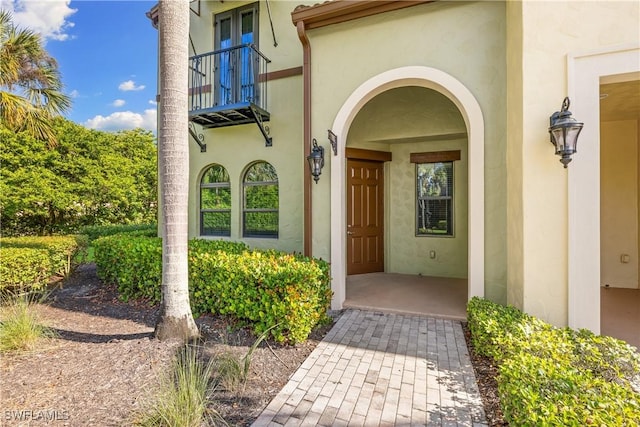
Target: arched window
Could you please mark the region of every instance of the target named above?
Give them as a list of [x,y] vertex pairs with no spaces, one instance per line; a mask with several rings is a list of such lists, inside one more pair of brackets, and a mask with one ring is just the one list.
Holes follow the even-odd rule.
[[270,164],[266,162],[258,162],[251,165],[245,173],[243,181],[243,237],[261,237],[278,238],[279,216],[279,191],[277,174],[274,167]]
[[231,194],[229,174],[223,166],[215,164],[206,169],[201,179],[200,188],[200,234],[204,236],[230,236],[231,222]]

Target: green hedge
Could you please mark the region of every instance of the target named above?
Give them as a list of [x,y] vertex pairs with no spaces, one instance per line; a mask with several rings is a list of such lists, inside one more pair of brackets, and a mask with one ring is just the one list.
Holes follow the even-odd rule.
[[80,233],[87,236],[90,243],[99,238],[122,233],[130,233],[133,235],[149,237],[156,237],[158,233],[157,224],[134,224],[130,225],[111,225],[89,226],[82,227]]
[[524,426],[640,426],[640,354],[625,342],[609,337],[595,335],[589,331],[554,327],[514,308],[501,306],[480,298],[473,298],[468,304],[468,323],[474,348],[479,354],[492,357],[499,366],[498,387],[501,405],[506,420],[513,425]]
[[[120,298],[124,300],[143,298],[154,304],[159,303],[161,299],[162,261],[162,238],[136,236],[129,233],[117,234],[97,239],[93,243],[95,252],[94,253],[98,276],[105,281],[117,284]],[[189,241],[189,252],[213,252],[221,250],[237,253],[241,253],[248,248],[245,244],[233,242],[198,240]]]
[[250,322],[258,335],[273,326],[271,333],[277,341],[300,342],[306,340],[313,327],[325,319],[331,297],[328,264],[322,261],[274,251],[246,251],[241,254],[228,253],[221,251],[216,253],[204,252],[190,254],[190,276],[192,304],[195,313],[210,311],[211,313],[230,314]]
[[140,298],[148,299],[153,303],[159,302],[161,295],[160,286],[162,270],[162,253],[161,238],[132,236],[126,233],[99,238],[93,242],[94,252],[94,260],[96,264],[98,276],[104,281],[117,284],[120,297],[124,300]]
[[[270,333],[278,341],[300,342],[306,339],[314,326],[325,319],[331,296],[328,264],[324,261],[276,251],[265,251],[251,250],[243,243],[214,240],[193,240],[189,241],[189,285],[192,310],[196,316],[209,312],[215,314],[229,314],[250,324],[258,335],[272,327]],[[94,242],[96,262],[99,276],[106,281],[116,283],[121,299],[145,298],[157,304],[161,297],[161,239],[115,235],[98,239]]]
[[82,235],[76,236],[64,236],[18,237],[0,238],[0,289],[13,288],[37,290],[43,289],[54,275],[67,276],[73,268],[73,259],[79,253],[87,250],[87,237]]
[[2,247],[0,250],[0,289],[35,290],[39,290],[45,287],[51,276],[52,266],[48,250],[44,249],[9,247]]

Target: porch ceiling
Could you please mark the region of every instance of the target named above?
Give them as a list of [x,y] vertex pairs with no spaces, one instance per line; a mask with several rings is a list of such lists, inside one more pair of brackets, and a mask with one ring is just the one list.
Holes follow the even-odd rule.
[[431,141],[441,141],[459,139],[465,139],[467,134],[464,120],[457,106],[443,94],[431,89],[408,86],[385,91],[373,98],[359,111],[351,126],[348,145],[355,146],[359,143],[372,143],[393,144],[416,143]]
[[629,120],[640,119],[640,79],[626,82],[601,84],[600,89],[601,98],[600,105],[601,120],[605,121],[622,120]]

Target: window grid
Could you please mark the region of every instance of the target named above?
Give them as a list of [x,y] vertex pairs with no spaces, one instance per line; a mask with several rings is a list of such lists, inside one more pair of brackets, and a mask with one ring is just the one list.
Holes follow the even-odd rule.
[[421,163],[416,163],[416,236],[445,236],[450,237],[454,235],[454,214],[453,197],[454,169],[452,160],[447,162]]
[[202,176],[200,184],[200,235],[205,236],[230,236],[231,232],[231,191],[228,173],[224,167],[220,165],[212,165],[206,169]]
[[244,176],[243,185],[243,212],[242,216],[243,232],[243,237],[278,238],[279,234],[279,191],[277,175],[275,170],[272,165],[266,162],[259,162],[253,164],[247,171]]

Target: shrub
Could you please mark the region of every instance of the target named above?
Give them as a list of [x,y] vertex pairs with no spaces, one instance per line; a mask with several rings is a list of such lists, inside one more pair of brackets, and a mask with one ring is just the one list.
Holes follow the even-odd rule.
[[130,235],[150,237],[157,237],[158,233],[157,224],[131,224],[129,225],[112,225],[90,226],[82,227],[80,232],[88,237],[89,243],[99,238],[122,233],[130,233]]
[[624,342],[610,337],[597,336],[589,331],[554,327],[514,308],[501,306],[483,299],[473,298],[468,305],[468,323],[474,348],[480,354],[492,357],[499,364],[498,387],[501,404],[506,420],[513,425],[532,426],[582,425],[633,426],[640,424],[640,390],[634,390],[640,379],[640,356],[635,349]]
[[189,249],[190,253],[214,253],[220,251],[235,254],[241,254],[250,249],[244,242],[235,242],[220,240],[193,239],[189,241]]
[[[244,243],[197,239],[189,241],[189,268],[190,300],[193,313],[197,316],[204,313],[232,315],[251,324],[255,333],[259,334],[272,327],[271,334],[278,341],[300,342],[305,340],[315,325],[325,320],[331,297],[329,271],[329,264],[323,261],[271,250],[267,251],[249,250]],[[98,239],[94,243],[98,274],[103,280],[117,284],[121,299],[146,298],[155,304],[161,299],[161,239],[115,235]]]
[[[117,284],[120,298],[125,300],[140,298],[148,299],[152,303],[159,303],[161,299],[162,259],[162,239],[155,237],[145,237],[137,236],[133,233],[121,233],[97,239],[94,243],[94,254],[98,276],[107,282]],[[231,253],[241,253],[249,248],[242,243],[223,241],[210,241],[194,239],[189,242],[189,252],[213,253],[220,251]]]
[[608,381],[592,371],[582,369],[561,358],[540,357],[526,352],[522,352],[507,360],[501,365],[498,380],[498,387],[501,404],[506,418],[512,425],[529,426],[637,426],[640,421],[640,398],[629,386]]
[[529,325],[532,318],[514,307],[495,304],[485,299],[473,298],[468,304],[467,310],[468,316],[468,326],[470,330],[474,348],[479,354],[491,357],[497,360],[504,358],[505,354],[513,351],[513,345],[531,334],[533,330]]
[[275,325],[271,333],[276,340],[296,342],[304,341],[314,326],[325,319],[331,295],[327,270],[319,266],[325,262],[317,260],[303,260],[294,255],[274,252],[248,251],[240,255],[220,252],[214,255],[206,252],[190,255],[190,269],[192,304],[195,313],[202,313],[206,311],[216,314],[229,314],[241,319],[248,320],[253,326],[256,333],[260,333]]
[[607,336],[599,336],[588,330],[582,329],[578,331],[571,331],[570,339],[572,340],[575,346],[574,352],[580,355],[577,361],[579,368],[591,371],[608,381],[615,382],[619,382],[621,378],[630,380],[633,384],[637,384],[636,392],[640,393],[640,355],[630,346],[623,341]]
[[86,236],[56,236],[0,238],[0,280],[0,289],[9,288],[30,288],[36,290],[44,288],[52,276],[59,275],[66,276],[72,271],[74,258],[78,253],[86,251],[87,243]]
[[10,247],[2,247],[0,250],[0,289],[5,289],[28,290],[26,289],[40,290],[46,286],[52,274],[53,269],[49,255],[49,251],[45,249]]
[[117,284],[120,297],[125,301],[132,298],[143,298],[148,299],[153,303],[159,302],[161,298],[162,252],[161,238],[138,237],[127,234],[117,234],[97,239],[93,242],[94,250],[94,257],[97,267],[97,274],[104,281]]

